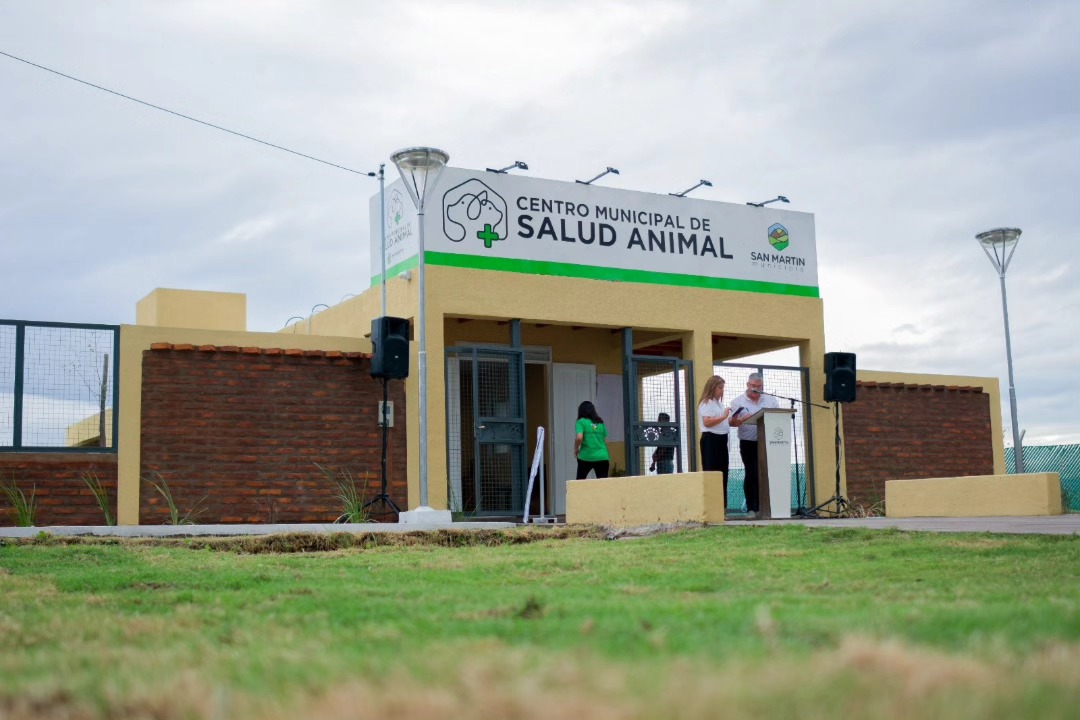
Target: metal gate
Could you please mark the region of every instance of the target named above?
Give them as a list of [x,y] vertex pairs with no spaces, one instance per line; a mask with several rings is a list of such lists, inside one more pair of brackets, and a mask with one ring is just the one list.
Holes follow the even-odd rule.
[[476,515],[496,515],[519,514],[523,503],[527,473],[524,350],[471,347],[453,347],[446,350],[446,387],[448,471],[450,509]]
[[692,362],[675,358],[629,355],[624,385],[624,400],[626,424],[628,474],[632,476],[668,472],[688,472],[693,468],[695,455],[693,421]]

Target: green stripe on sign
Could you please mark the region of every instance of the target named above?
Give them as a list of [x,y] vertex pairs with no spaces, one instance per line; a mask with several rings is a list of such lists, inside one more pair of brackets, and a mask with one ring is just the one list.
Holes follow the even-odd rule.
[[623,282],[629,282],[735,291],[765,293],[818,298],[820,293],[817,287],[781,283],[634,270],[588,266],[556,262],[513,259],[467,255],[428,251],[426,255],[427,262],[434,265],[555,276]]
[[[387,278],[391,278],[404,271],[414,268],[418,266],[418,255],[414,255],[407,259],[388,268],[386,273]],[[371,278],[371,287],[381,284],[381,275],[377,274]]]

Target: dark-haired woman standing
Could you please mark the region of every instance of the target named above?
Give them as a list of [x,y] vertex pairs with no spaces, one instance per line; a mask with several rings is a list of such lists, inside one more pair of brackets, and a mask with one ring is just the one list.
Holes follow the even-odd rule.
[[579,405],[576,425],[575,456],[577,460],[577,480],[585,479],[590,471],[594,471],[597,479],[608,477],[610,459],[606,445],[607,432],[602,419],[598,414],[592,402],[584,401]]

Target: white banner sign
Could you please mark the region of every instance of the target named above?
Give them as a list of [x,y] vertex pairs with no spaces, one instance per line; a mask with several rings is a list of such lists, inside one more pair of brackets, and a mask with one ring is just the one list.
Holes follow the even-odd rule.
[[[432,264],[535,274],[810,296],[819,295],[813,214],[607,188],[514,175],[446,168],[426,201],[425,228],[426,263]],[[387,267],[389,276],[415,265],[418,246],[416,210],[400,180],[386,188]],[[371,202],[373,284],[380,280],[378,195]]]

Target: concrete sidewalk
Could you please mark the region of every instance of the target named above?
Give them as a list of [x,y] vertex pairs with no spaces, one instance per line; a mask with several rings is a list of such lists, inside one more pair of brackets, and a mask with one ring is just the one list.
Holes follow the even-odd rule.
[[[505,522],[458,522],[423,524],[412,523],[316,524],[188,525],[94,526],[0,527],[0,537],[21,538],[33,537],[42,532],[58,536],[94,536],[123,538],[264,535],[291,533],[394,533],[447,530],[487,530],[520,527],[521,523]],[[824,519],[728,520],[727,526],[758,526],[799,525],[809,527],[876,529],[897,529],[905,531],[948,532],[982,532],[1010,534],[1080,535],[1080,513],[1052,516],[958,518],[891,518],[883,517]],[[539,524],[532,527],[563,527],[563,525]]]
[[885,517],[818,519],[806,519],[802,518],[746,521],[734,520],[729,524],[765,526],[781,524],[814,527],[827,527],[877,529],[893,528],[906,531],[955,532],[984,532],[1008,534],[1038,534],[1071,535],[1080,534],[1080,514],[1065,514],[1052,516],[984,517],[960,518],[891,518]]

